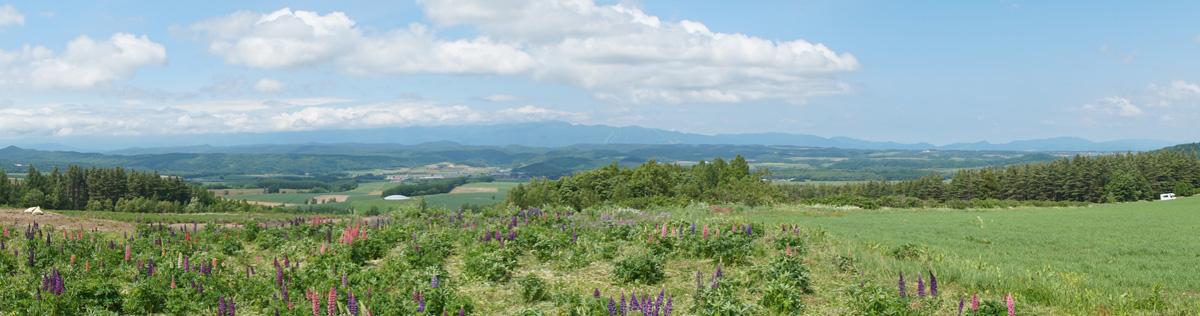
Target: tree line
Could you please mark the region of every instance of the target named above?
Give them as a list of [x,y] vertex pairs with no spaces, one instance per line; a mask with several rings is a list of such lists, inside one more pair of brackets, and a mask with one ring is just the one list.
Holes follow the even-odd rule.
[[577,173],[554,180],[547,180],[536,178],[509,191],[504,203],[523,208],[547,205],[560,205],[581,209],[596,205],[611,204],[639,208],[654,205],[684,205],[694,202],[723,203],[738,203],[754,206],[785,200],[783,193],[776,187],[763,179],[771,174],[763,167],[752,172],[744,157],[738,155],[728,163],[719,157],[710,163],[703,161],[689,167],[672,164],[659,164],[653,159],[635,168],[622,168],[615,162],[599,169]]
[[948,182],[938,173],[916,179],[899,181],[869,181],[864,183],[840,185],[816,184],[784,188],[793,199],[825,199],[837,196],[847,196],[874,199],[900,196],[935,202],[989,200],[1050,201],[1105,203],[1156,199],[1159,193],[1175,193],[1179,195],[1191,195],[1196,187],[1200,186],[1200,162],[1194,152],[1166,151],[1145,152],[1092,156],[1079,155],[1042,163],[959,170]]
[[56,166],[48,173],[43,173],[31,165],[23,179],[11,179],[4,169],[0,168],[0,205],[20,207],[41,207],[46,209],[141,212],[190,212],[227,211],[232,209],[247,210],[261,207],[220,200],[199,186],[187,184],[181,177],[161,176],[157,171],[145,172],[117,167],[111,168],[96,167],[86,168],[71,164],[64,172]]
[[473,178],[465,176],[455,177],[455,178],[427,180],[419,183],[412,183],[402,184],[382,191],[382,197],[393,195],[417,196],[450,193],[454,188],[468,183],[479,182],[492,182],[494,177],[488,176],[482,176]]

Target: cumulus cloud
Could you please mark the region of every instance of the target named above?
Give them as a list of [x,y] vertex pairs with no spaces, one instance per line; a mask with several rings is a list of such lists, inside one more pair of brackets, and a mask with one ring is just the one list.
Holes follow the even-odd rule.
[[15,8],[10,4],[5,4],[4,6],[0,6],[0,27],[8,26],[13,25],[20,26],[24,25],[25,21],[25,15],[21,13]]
[[379,35],[367,36],[343,12],[334,12],[323,15],[313,12],[286,8],[267,14],[259,14],[243,11],[193,24],[190,29],[202,35],[210,42],[209,51],[224,58],[229,63],[264,69],[286,68],[331,63],[341,72],[365,76],[429,73],[446,74],[516,74],[528,70],[533,64],[532,58],[513,44],[496,43],[485,37],[449,41],[438,38],[421,24],[412,24],[409,28],[392,30]]
[[589,0],[524,1],[520,0],[420,0],[426,16],[439,27],[470,25],[480,34],[474,38],[444,39],[427,26],[416,22],[406,27],[369,35],[358,28],[355,21],[339,11],[323,15],[313,12],[285,9],[267,14],[240,12],[194,24],[189,27],[210,42],[209,51],[231,63],[266,69],[329,64],[340,72],[362,76],[421,74],[511,75],[573,86],[593,92],[600,100],[643,104],[698,102],[733,103],[774,98],[801,105],[811,96],[851,93],[852,89],[839,77],[860,68],[858,60],[850,53],[838,53],[824,45],[800,40],[774,40],[736,33],[712,32],[704,23],[693,21],[664,21],[637,8],[624,5],[599,5]]
[[1100,99],[1092,104],[1087,104],[1083,106],[1083,109],[1092,112],[1115,116],[1130,117],[1142,116],[1143,112],[1139,107],[1131,103],[1128,99],[1115,96]]
[[1200,85],[1180,80],[1175,80],[1168,85],[1162,86],[1152,83],[1147,86],[1148,96],[1151,100],[1150,105],[1162,107],[1196,107],[1200,106]]
[[106,40],[97,41],[87,36],[81,36],[67,43],[67,49],[59,54],[46,47],[25,45],[22,50],[12,52],[0,50],[0,88],[19,88],[30,87],[43,90],[76,89],[87,89],[110,81],[131,78],[138,69],[145,67],[162,66],[167,63],[167,56],[163,45],[150,41],[145,35],[139,36],[123,33],[116,33]]
[[287,85],[283,82],[274,79],[266,78],[262,78],[254,84],[253,89],[258,92],[265,93],[277,93],[287,90]]
[[857,59],[849,53],[839,54],[821,44],[814,44],[803,40],[777,41],[742,34],[713,32],[700,22],[684,20],[677,22],[663,21],[636,8],[623,5],[597,5],[591,1],[572,0],[546,1],[428,0],[421,2],[427,16],[440,25],[470,25],[493,38],[511,38],[525,43],[541,64],[532,73],[537,80],[563,83],[605,94],[606,99],[617,97],[633,103],[738,102],[765,99],[780,99],[802,104],[808,96],[847,93],[851,88],[838,80],[839,75],[860,68]]
[[443,106],[427,102],[411,102],[403,101],[357,104],[352,100],[336,98],[294,98],[290,99],[246,99],[210,100],[187,104],[151,105],[124,104],[119,106],[103,106],[58,104],[0,108],[0,137],[59,136],[87,135],[114,136],[155,135],[298,131],[329,129],[350,129],[415,126],[484,124],[554,120],[582,120],[588,118],[586,114],[552,110],[533,106],[487,111],[459,105]]

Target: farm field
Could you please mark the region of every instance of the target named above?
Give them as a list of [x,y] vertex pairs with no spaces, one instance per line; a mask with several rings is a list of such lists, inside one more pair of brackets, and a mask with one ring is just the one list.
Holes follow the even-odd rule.
[[[384,182],[361,183],[356,189],[344,192],[324,193],[289,193],[267,194],[252,194],[234,195],[229,198],[272,203],[282,203],[304,207],[306,201],[315,198],[323,201],[336,195],[340,202],[321,203],[320,205],[343,208],[351,206],[360,210],[366,210],[373,206],[377,207],[382,210],[395,209],[411,205],[415,206],[418,202],[418,198],[402,201],[384,201],[380,195],[380,191],[396,184]],[[432,195],[422,197],[430,207],[440,207],[448,209],[456,209],[465,203],[475,205],[492,205],[504,200],[508,190],[516,186],[517,182],[484,182],[480,183],[471,183],[461,186],[467,193],[452,193]]]
[[1104,314],[1114,311],[1118,314],[1149,306],[1172,306],[1177,310],[1198,310],[1200,275],[1194,273],[1200,261],[1200,241],[1195,238],[1200,225],[1200,197],[1168,201],[1142,202],[1061,209],[1019,209],[995,211],[965,210],[896,210],[874,211],[852,210],[793,211],[771,210],[749,216],[769,222],[798,222],[802,227],[818,228],[842,243],[839,251],[864,254],[870,270],[883,274],[930,269],[943,273],[938,277],[971,292],[990,293],[1012,293],[1040,305],[1057,306],[1072,314]]

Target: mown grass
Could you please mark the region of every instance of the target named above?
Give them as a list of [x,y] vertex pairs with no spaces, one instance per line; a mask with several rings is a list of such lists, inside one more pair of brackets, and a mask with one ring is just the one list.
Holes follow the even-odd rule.
[[[793,222],[828,232],[831,239],[842,241],[840,251],[854,253],[868,271],[880,278],[895,278],[898,272],[937,270],[943,280],[962,288],[964,292],[998,297],[1002,293],[1015,293],[1020,300],[1056,308],[1058,313],[1079,314],[1173,314],[1196,310],[1197,286],[1200,282],[1200,274],[1195,273],[1200,259],[1200,240],[1195,239],[1200,217],[1200,198],[1186,198],[1173,201],[1146,202],[1095,206],[1086,208],[986,210],[898,210],[868,211],[839,208],[786,207],[749,210],[745,216],[770,223]],[[894,252],[903,246],[915,250],[914,258],[897,258]]]

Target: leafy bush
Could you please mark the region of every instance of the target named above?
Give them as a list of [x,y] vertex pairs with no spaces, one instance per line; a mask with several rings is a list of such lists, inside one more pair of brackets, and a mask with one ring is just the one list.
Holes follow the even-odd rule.
[[889,315],[890,316],[912,316],[923,315],[919,312],[911,309],[910,310],[908,300],[900,297],[896,294],[894,289],[886,289],[877,285],[871,284],[865,284],[861,286],[851,286],[845,291],[850,298],[849,303],[856,315],[875,316]]
[[518,264],[517,259],[518,253],[510,248],[503,248],[495,249],[488,245],[484,245],[473,249],[465,255],[463,270],[467,275],[495,282],[505,282],[511,279],[513,270],[517,268]]
[[665,274],[663,270],[663,257],[644,253],[626,255],[614,263],[613,274],[619,282],[628,284],[632,283],[637,284],[656,284],[660,282],[665,278]]
[[756,315],[761,314],[758,307],[743,301],[737,298],[737,293],[733,285],[722,284],[715,286],[708,286],[702,287],[696,292],[694,305],[691,310],[692,314],[699,315],[729,316],[748,315]]
[[550,297],[546,283],[535,275],[531,273],[521,278],[518,283],[521,287],[521,297],[528,302],[532,302],[544,300]]

